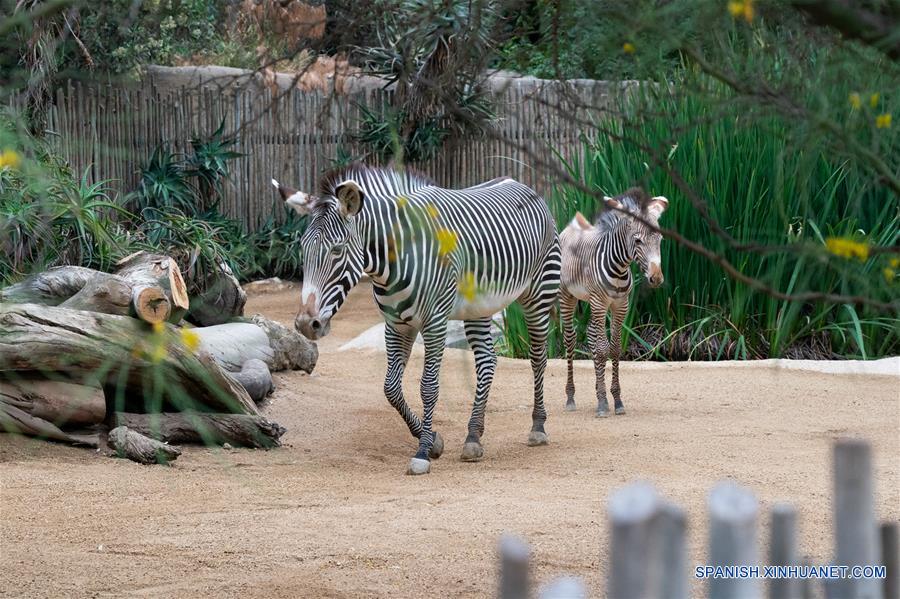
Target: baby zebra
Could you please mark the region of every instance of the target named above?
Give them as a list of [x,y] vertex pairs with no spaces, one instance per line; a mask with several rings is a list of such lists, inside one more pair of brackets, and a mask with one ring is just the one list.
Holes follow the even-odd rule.
[[[652,287],[658,287],[663,281],[660,259],[661,235],[645,223],[656,225],[660,216],[668,206],[668,200],[661,196],[650,198],[642,189],[634,188],[615,198],[603,198],[608,209],[601,212],[593,227],[580,212],[561,233],[562,266],[560,296],[560,313],[563,325],[568,367],[566,391],[567,395],[566,410],[575,410],[573,370],[573,360],[576,338],[573,322],[574,313],[579,300],[589,301],[591,310],[591,318],[588,328],[588,341],[593,353],[596,377],[597,417],[609,416],[605,385],[605,366],[608,355],[612,360],[612,391],[616,414],[625,414],[619,382],[619,361],[621,346],[621,327],[629,308],[629,297],[633,284],[630,264],[635,261]],[[612,311],[611,340],[606,336],[606,316]]]

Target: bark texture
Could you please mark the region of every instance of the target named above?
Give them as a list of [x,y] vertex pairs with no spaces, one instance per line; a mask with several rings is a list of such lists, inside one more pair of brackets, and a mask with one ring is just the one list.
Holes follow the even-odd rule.
[[109,431],[107,443],[110,448],[114,450],[117,457],[124,458],[143,464],[165,464],[176,460],[181,454],[181,447],[172,446],[147,437],[124,426],[120,426]]
[[280,437],[287,431],[283,427],[261,416],[181,412],[177,413],[147,414],[116,413],[114,418],[115,426],[123,426],[157,440],[175,443],[229,444],[233,446],[260,448],[267,448],[280,446]]

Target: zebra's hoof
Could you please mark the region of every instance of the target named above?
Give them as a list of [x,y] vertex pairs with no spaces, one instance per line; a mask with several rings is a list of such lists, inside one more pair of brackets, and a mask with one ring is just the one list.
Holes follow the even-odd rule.
[[444,450],[444,443],[442,438],[436,430],[433,434],[434,434],[433,444],[429,452],[429,457],[432,459],[438,459],[442,454]]
[[407,471],[407,475],[420,475],[430,473],[431,464],[430,460],[417,458],[413,457],[410,461]]
[[566,402],[565,406],[565,410],[568,411],[576,411],[576,405],[574,401],[575,400],[570,400]]
[[536,446],[547,445],[549,442],[549,437],[545,432],[532,430],[529,434],[527,442],[527,446]]
[[608,408],[602,410],[598,409],[595,413],[596,418],[606,418],[610,416],[610,413]]
[[624,407],[625,406],[615,407],[615,414],[618,415],[622,415],[626,414],[626,411]]
[[466,442],[463,447],[461,455],[461,460],[465,462],[476,462],[481,460],[483,456],[483,448],[481,444],[476,442]]

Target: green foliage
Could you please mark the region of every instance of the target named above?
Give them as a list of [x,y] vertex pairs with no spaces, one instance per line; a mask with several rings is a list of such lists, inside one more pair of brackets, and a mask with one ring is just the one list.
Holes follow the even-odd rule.
[[[152,0],[136,3],[131,0],[111,0],[86,4],[81,10],[80,36],[95,62],[95,67],[122,74],[144,64],[172,64],[178,59],[208,50],[211,40],[217,39],[217,23],[222,20],[224,3],[208,0]],[[67,47],[75,64],[84,59],[70,43]]]
[[383,163],[393,159],[400,163],[416,163],[429,160],[434,157],[446,138],[449,131],[441,127],[437,119],[429,119],[415,127],[406,136],[400,132],[408,120],[403,111],[384,107],[384,117],[360,105],[361,120],[356,138],[365,147],[369,149],[370,154]]
[[[825,148],[796,147],[790,125],[777,118],[754,118],[722,92],[713,118],[709,100],[649,92],[632,108],[634,116],[623,121],[607,117],[597,122],[597,132],[584,140],[583,155],[568,165],[571,176],[589,188],[612,196],[637,183],[653,194],[670,198],[670,207],[659,223],[725,257],[743,273],[789,293],[811,290],[829,293],[860,294],[884,302],[897,298],[897,282],[883,274],[890,257],[876,254],[863,261],[830,255],[823,244],[831,236],[861,239],[874,246],[890,246],[900,241],[900,213],[892,191],[874,184],[865,167],[847,160],[834,160]],[[668,239],[662,243],[662,261],[667,283],[657,291],[637,283],[622,342],[630,345],[630,356],[660,359],[711,359],[777,357],[878,357],[900,352],[900,321],[895,316],[852,305],[834,305],[822,301],[792,302],[775,299],[731,278],[708,259]],[[737,242],[792,247],[792,251],[753,251],[737,249],[713,231],[669,173],[674,170],[708,203],[709,213]],[[549,200],[561,229],[579,211],[589,216],[597,211],[596,199],[573,186],[564,186]],[[507,311],[507,353],[527,356],[520,313]],[[589,311],[583,306],[578,315],[579,338],[582,345]],[[553,330],[551,355],[564,356],[559,330]]]
[[16,139],[17,152],[25,156],[20,168],[0,167],[0,245],[3,257],[0,261],[0,284],[8,283],[32,271],[63,264],[74,264],[102,269],[108,267],[117,259],[132,250],[134,241],[111,217],[115,215],[128,218],[128,214],[112,194],[107,181],[90,183],[86,173],[79,179],[72,172],[67,163],[51,151],[49,147],[26,133],[13,131],[12,120],[7,119],[0,127],[0,148]]

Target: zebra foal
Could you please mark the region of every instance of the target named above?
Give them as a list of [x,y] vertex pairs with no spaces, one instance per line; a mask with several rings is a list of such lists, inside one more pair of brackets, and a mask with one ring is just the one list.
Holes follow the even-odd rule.
[[[580,212],[561,233],[562,268],[560,294],[560,314],[563,326],[567,360],[566,410],[575,410],[573,364],[576,337],[573,322],[578,300],[590,302],[591,316],[588,329],[588,343],[592,351],[596,375],[597,417],[606,417],[609,413],[605,382],[605,366],[608,357],[612,359],[612,377],[611,388],[616,414],[624,414],[619,378],[619,360],[621,348],[621,327],[628,310],[633,281],[630,265],[635,261],[651,286],[658,287],[664,279],[660,261],[661,235],[642,220],[655,226],[668,205],[668,200],[661,196],[650,198],[642,189],[634,188],[615,198],[606,197],[604,201],[610,209],[604,210],[592,226]],[[610,338],[606,334],[607,313],[611,315]]]
[[[288,206],[310,217],[302,242],[304,276],[300,310],[294,326],[313,340],[328,334],[331,319],[364,271],[372,280],[375,300],[384,318],[388,366],[383,391],[419,444],[406,472],[420,475],[430,471],[430,460],[441,455],[444,443],[432,426],[448,320],[463,320],[466,336],[475,355],[476,391],[461,458],[465,461],[478,461],[483,455],[484,412],[497,361],[490,332],[491,315],[518,300],[526,315],[534,383],[534,405],[528,445],[547,444],[543,390],[549,315],[559,293],[560,251],[554,221],[543,199],[530,188],[506,177],[463,190],[442,189],[412,171],[373,168],[358,164],[332,172],[322,180],[317,198],[273,182]],[[417,333],[421,331],[425,346],[425,364],[421,380],[422,418],[413,412],[403,397],[402,378]]]

